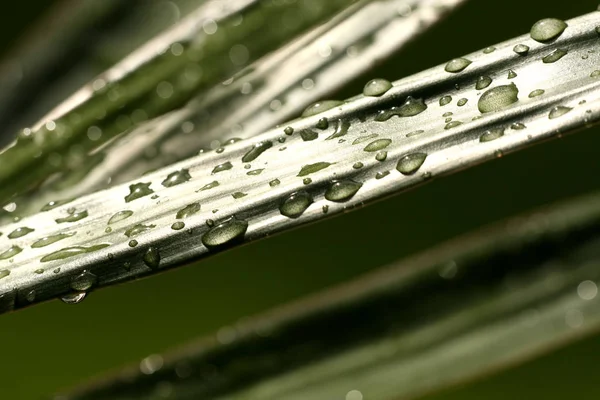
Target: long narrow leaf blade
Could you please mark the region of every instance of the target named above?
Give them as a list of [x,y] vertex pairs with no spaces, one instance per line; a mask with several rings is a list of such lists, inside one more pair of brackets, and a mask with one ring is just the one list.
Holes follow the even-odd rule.
[[[383,96],[358,96],[345,102],[324,102],[309,109],[303,118],[257,136],[252,142],[241,141],[146,175],[138,180],[78,199],[5,226],[0,241],[0,295],[4,296],[2,312],[61,296],[80,296],[92,289],[151,274],[213,254],[230,247],[362,206],[366,203],[419,185],[427,180],[489,160],[540,141],[597,123],[600,110],[600,81],[595,70],[600,53],[595,51],[600,13],[596,12],[570,21],[561,36],[551,44],[537,43],[527,35],[496,46],[494,52],[478,52],[465,57],[472,62],[460,73],[445,71],[466,63],[460,59],[396,82]],[[489,75],[495,82],[483,91],[473,88],[481,75]],[[541,61],[558,48],[568,51],[557,63]],[[526,57],[512,50],[519,43],[531,47]],[[94,276],[86,285],[77,284],[81,274]],[[542,96],[526,96],[535,90],[546,90]],[[451,95],[455,101],[441,106],[442,100]]]

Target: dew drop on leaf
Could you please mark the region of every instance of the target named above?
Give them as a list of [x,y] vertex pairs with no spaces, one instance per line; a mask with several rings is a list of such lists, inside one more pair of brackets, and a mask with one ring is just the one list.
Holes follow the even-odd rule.
[[330,201],[339,202],[344,202],[350,200],[359,190],[362,186],[362,184],[352,180],[347,179],[345,180],[333,181],[326,190],[325,194],[325,198]]
[[425,161],[427,157],[427,154],[420,152],[406,155],[399,160],[396,167],[397,170],[404,175],[411,175],[417,172],[417,171],[422,165]]
[[300,217],[309,206],[313,203],[313,199],[311,195],[305,191],[301,191],[292,194],[285,199],[282,203],[279,208],[281,214],[287,217],[292,218],[296,218]]
[[550,41],[560,36],[568,26],[563,20],[552,18],[547,18],[539,21],[535,23],[532,27],[530,32],[531,38],[537,41],[542,43]]
[[514,83],[509,85],[504,85],[495,87],[483,93],[478,102],[478,108],[481,113],[486,113],[500,110],[518,101],[518,89]]
[[239,219],[235,217],[231,217],[230,219],[212,228],[202,236],[201,241],[209,250],[215,250],[242,241],[249,225],[246,221]]

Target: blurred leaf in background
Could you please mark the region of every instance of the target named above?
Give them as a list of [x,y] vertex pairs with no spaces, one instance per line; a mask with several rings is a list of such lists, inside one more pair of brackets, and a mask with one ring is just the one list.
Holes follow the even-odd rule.
[[[350,214],[242,247],[170,273],[97,292],[76,308],[54,301],[0,318],[0,339],[2,398],[36,399],[123,363],[141,359],[152,353],[216,330],[243,317],[351,278],[483,225],[526,210],[598,189],[593,177],[600,173],[596,150],[600,144],[597,128],[522,152],[441,180]],[[583,0],[576,3],[507,0],[501,3],[473,0],[400,54],[350,84],[335,97],[343,98],[360,92],[366,80],[376,77],[398,79],[458,56],[528,31],[533,22],[548,16],[569,19],[597,8],[597,1]],[[439,395],[435,399],[480,399],[531,398],[560,399],[570,396],[593,400],[600,396],[600,389],[595,383],[595,354],[600,348],[598,337],[590,339],[484,381]],[[49,4],[35,8],[28,2],[10,4],[14,11],[2,14],[2,52],[6,54],[9,47]]]

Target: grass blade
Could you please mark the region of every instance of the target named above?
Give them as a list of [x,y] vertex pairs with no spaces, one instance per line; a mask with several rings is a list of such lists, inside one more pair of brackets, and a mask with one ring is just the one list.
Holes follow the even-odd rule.
[[414,398],[516,364],[600,329],[600,301],[597,295],[600,278],[600,193],[573,201],[515,219],[450,242],[438,248],[327,291],[277,309],[269,313],[221,329],[214,335],[163,356],[153,355],[113,376],[76,390],[65,398],[76,400],[141,399],[156,395],[166,389],[171,399],[320,399],[347,398],[352,394],[375,400]]
[[[382,96],[358,96],[345,102],[322,102],[317,108],[333,107],[314,116],[315,107],[310,107],[304,118],[291,122],[288,127],[267,131],[253,140],[236,142],[220,150],[201,155],[144,176],[138,180],[87,196],[5,226],[0,241],[0,271],[5,271],[0,283],[0,293],[5,299],[2,312],[60,296],[78,295],[97,287],[109,285],[184,264],[232,246],[350,210],[366,203],[416,186],[430,179],[468,167],[543,140],[596,123],[600,112],[600,81],[593,71],[600,55],[594,51],[598,38],[595,28],[599,24],[600,13],[596,12],[568,21],[568,27],[556,41],[550,44],[535,43],[528,35],[497,45],[494,52],[477,52],[466,57],[473,62],[461,73],[447,72],[440,66],[397,82]],[[478,110],[478,95],[489,104],[490,93],[498,95],[494,104],[506,107],[481,114]],[[568,49],[568,55],[553,64],[541,61],[556,48]],[[495,82],[484,91],[473,88],[481,75],[489,75]],[[440,100],[448,95],[469,100],[463,106],[453,103],[440,106]],[[95,275],[90,285],[78,285],[77,280],[83,272]],[[518,55],[512,49],[519,44],[531,46],[528,56]],[[67,233],[73,234],[42,247],[37,243]],[[524,95],[536,89],[545,89],[544,95],[531,97]],[[453,121],[447,122],[442,112],[453,111]],[[516,70],[518,77],[507,78],[507,70]],[[516,87],[520,92],[515,102]]]

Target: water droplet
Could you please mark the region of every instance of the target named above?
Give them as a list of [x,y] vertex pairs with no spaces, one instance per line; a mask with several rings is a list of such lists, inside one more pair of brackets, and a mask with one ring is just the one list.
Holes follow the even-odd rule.
[[513,51],[518,54],[522,56],[523,56],[527,55],[530,49],[529,46],[523,44],[519,44],[515,46],[514,45]]
[[427,154],[419,152],[406,155],[399,160],[396,167],[397,170],[404,175],[411,175],[415,173],[420,168],[427,158]]
[[324,205],[322,208],[322,212],[323,214],[327,214],[329,210],[329,206],[328,205]]
[[411,132],[406,135],[406,137],[411,137],[419,135],[425,132],[424,130],[418,130]]
[[7,277],[9,274],[10,276],[10,270],[3,269],[1,270],[0,271],[0,279]]
[[397,107],[393,107],[387,110],[380,111],[374,119],[376,121],[381,122],[389,120],[392,116],[407,117],[411,117],[419,114],[423,112],[427,109],[427,105],[424,103],[423,99],[415,99],[410,96],[408,96],[405,102],[401,106]]
[[488,131],[487,131],[480,136],[480,142],[487,142],[495,140],[503,136],[504,134],[504,129],[500,128],[495,128],[497,129],[492,129]]
[[63,233],[50,236],[46,237],[43,238],[38,240],[31,245],[32,248],[39,248],[47,246],[56,242],[72,236],[77,232],[73,232],[71,233]]
[[162,186],[166,187],[170,187],[175,186],[188,181],[191,179],[191,176],[188,169],[181,169],[181,170],[173,172],[168,175],[165,180],[162,181]]
[[307,117],[315,115],[326,111],[341,105],[345,102],[341,101],[335,100],[324,100],[313,104],[306,108],[302,114],[302,117]]
[[150,225],[138,224],[126,230],[124,234],[128,237],[133,237],[138,235],[144,232],[152,229],[156,227],[157,226],[152,224]]
[[18,246],[11,246],[9,249],[0,254],[0,260],[3,260],[11,258],[18,254],[22,252],[22,248]]
[[522,123],[516,122],[518,123],[514,123],[511,125],[511,129],[516,130],[521,130],[526,128],[526,126]]
[[382,162],[386,160],[387,158],[387,151],[381,151],[377,153],[375,158],[376,158],[377,161]]
[[84,300],[87,295],[88,294],[84,292],[80,292],[78,293],[71,293],[64,295],[61,297],[61,301],[66,304],[72,305],[73,304],[77,304]]
[[531,38],[539,42],[547,42],[552,40],[560,36],[567,27],[567,24],[563,21],[558,19],[552,18],[547,18],[539,21],[535,23],[532,27],[530,32]]
[[284,129],[284,133],[289,136],[291,136],[294,132],[294,128],[289,126]]
[[353,168],[356,169],[364,168],[362,167],[365,165],[361,162],[357,162],[353,164]]
[[209,190],[214,188],[220,185],[218,181],[214,181],[205,185],[197,191],[197,192]]
[[384,94],[392,88],[392,84],[388,81],[384,79],[373,79],[364,86],[363,93],[364,96],[378,97]]
[[368,135],[359,137],[355,139],[352,143],[352,145],[356,145],[367,141],[377,137],[379,135],[377,134],[370,134]]
[[131,247],[133,248],[136,247],[138,245],[138,241],[134,239],[135,240],[130,240],[128,244],[130,248]]
[[246,221],[239,219],[235,217],[231,217],[230,219],[212,228],[202,236],[201,241],[209,250],[215,250],[242,241],[249,225]]
[[78,246],[68,247],[49,254],[41,258],[40,262],[46,262],[64,259],[83,254],[94,252],[110,246],[109,244],[98,244],[100,245],[82,246]]
[[69,223],[78,221],[87,217],[88,217],[88,213],[87,210],[85,210],[80,212],[74,213],[66,217],[55,219],[56,223]]
[[40,268],[38,270],[37,268],[34,272],[37,274],[42,274],[46,271],[44,269]]
[[256,143],[244,156],[243,155],[242,162],[246,163],[254,161],[257,158],[265,151],[272,147],[272,145],[273,145],[271,141],[264,141]]
[[545,91],[541,89],[537,89],[530,92],[530,93],[528,97],[531,98],[533,98],[541,95],[545,93]]
[[518,101],[518,89],[514,83],[509,85],[504,85],[495,87],[483,93],[478,102],[478,108],[481,113],[486,113],[500,110]]
[[82,273],[73,278],[70,285],[73,290],[80,291],[86,291],[90,289],[97,281],[97,276],[88,271],[83,271]]
[[543,63],[547,64],[549,63],[553,63],[559,60],[567,54],[568,54],[568,50],[560,48],[554,50],[549,54],[547,55],[542,58]]
[[511,70],[508,71],[507,79],[515,79],[513,78],[517,77],[517,73],[515,71]]
[[325,198],[330,201],[339,202],[344,202],[350,200],[359,190],[362,186],[362,184],[349,179],[344,180],[333,181],[327,189],[325,193]]
[[463,98],[461,99],[457,102],[457,104],[460,108],[461,107],[465,105],[468,101],[468,99],[464,98]]
[[312,130],[308,129],[303,129],[299,133],[303,141],[312,141],[318,138],[318,133]]
[[22,237],[34,231],[35,230],[27,227],[20,227],[11,232],[8,236],[9,239],[13,239]]
[[239,199],[244,197],[247,196],[247,193],[241,192],[234,192],[232,195],[233,198],[235,199]]
[[279,179],[275,179],[271,181],[270,180],[269,185],[272,187],[278,186],[280,184],[280,180]]
[[445,125],[444,129],[448,130],[461,125],[464,124],[460,121],[450,121]]
[[447,95],[440,98],[439,103],[440,106],[444,106],[448,104],[452,101],[452,97],[448,95]]
[[479,77],[476,83],[476,90],[481,90],[486,88],[491,84],[493,80],[488,76],[482,76],[480,77]]
[[150,187],[151,183],[138,183],[129,186],[130,192],[125,198],[125,202],[129,202],[154,193],[154,191]]
[[495,47],[491,46],[486,48],[483,51],[484,54],[489,54],[495,51],[496,49]]
[[600,77],[600,70],[597,70],[593,71],[590,75],[590,77],[595,78],[596,78]]
[[125,210],[115,213],[108,221],[108,225],[119,222],[128,218],[132,216],[134,212],[130,210]]
[[171,229],[176,230],[180,230],[184,228],[185,228],[185,223],[179,221],[177,222],[176,222],[171,225]]
[[306,185],[308,185],[312,183],[312,179],[310,178],[304,178],[303,180],[303,184]]
[[292,218],[296,218],[300,217],[309,206],[313,203],[313,199],[311,195],[305,191],[301,191],[292,194],[285,199],[279,208],[281,214],[287,217]]
[[385,171],[381,172],[377,172],[375,178],[379,180],[379,179],[383,179],[384,177],[388,176],[390,172],[388,171]]
[[255,170],[254,170],[247,172],[247,175],[252,176],[256,176],[261,174],[264,170],[265,169],[257,169]]
[[445,67],[445,71],[448,72],[453,73],[457,73],[462,71],[470,65],[473,62],[465,58],[457,58],[448,62]]
[[565,114],[571,111],[573,109],[565,106],[556,106],[551,109],[551,110],[549,114],[549,119],[554,119],[560,117]]
[[160,263],[161,257],[161,256],[157,248],[153,247],[149,247],[145,252],[143,256],[143,261],[149,268],[154,269],[158,268]]
[[29,303],[33,303],[35,301],[36,297],[36,292],[34,288],[26,293],[25,298]]
[[326,118],[320,118],[315,127],[319,129],[322,130],[328,129],[329,125],[329,120]]
[[299,177],[306,176],[324,169],[328,167],[333,164],[326,162],[317,162],[317,163],[306,165],[303,166],[297,176]]
[[341,137],[346,135],[348,131],[351,123],[345,120],[339,119],[336,123],[336,127],[334,133],[325,140],[330,140],[336,138]]
[[214,174],[228,170],[232,169],[233,167],[231,163],[229,161],[222,164],[218,165],[212,170],[212,174]]
[[392,141],[391,139],[378,139],[368,144],[364,149],[364,151],[369,152],[375,152],[384,149],[390,145]]

